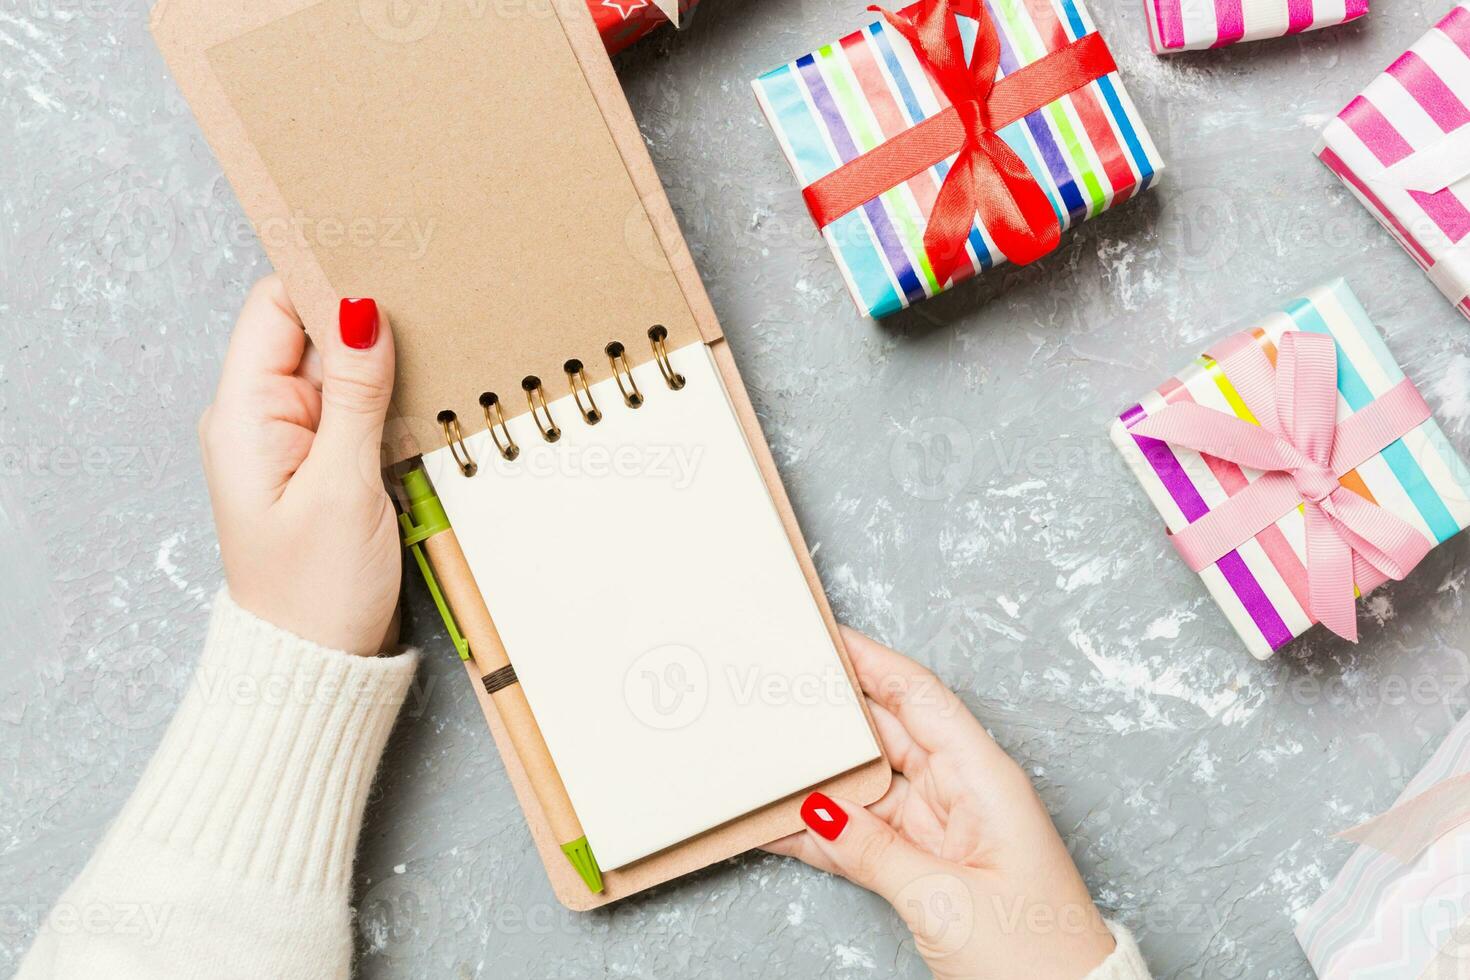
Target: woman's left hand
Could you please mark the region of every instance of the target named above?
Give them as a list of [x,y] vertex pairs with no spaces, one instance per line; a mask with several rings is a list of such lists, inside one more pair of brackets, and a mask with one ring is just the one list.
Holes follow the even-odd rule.
[[938,980],[1076,980],[1087,975],[1112,954],[1117,945],[1044,806],[1022,769],[998,746],[961,700],[924,667],[853,630],[842,632],[888,758],[897,771],[887,795],[869,807],[812,793],[801,810],[810,829],[768,844],[767,850],[795,857],[816,868],[839,874],[887,899],[913,933],[916,947]]
[[402,577],[397,519],[380,475],[380,445],[394,380],[394,347],[389,325],[371,299],[342,300],[338,335],[324,338],[320,348],[310,341],[279,277],[271,276],[257,284],[247,298],[233,334],[215,400],[200,419],[199,433],[226,577],[234,602],[268,622],[326,647],[374,656],[396,640],[396,609]]

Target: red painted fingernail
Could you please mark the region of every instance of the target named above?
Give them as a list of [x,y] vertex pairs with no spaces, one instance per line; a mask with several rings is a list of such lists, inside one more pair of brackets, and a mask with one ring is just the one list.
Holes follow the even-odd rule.
[[378,309],[374,300],[369,298],[344,298],[341,302],[339,313],[339,323],[341,339],[347,346],[355,349],[364,350],[372,348],[378,339],[379,323]]
[[845,827],[848,821],[848,815],[829,798],[820,792],[814,792],[807,797],[800,809],[802,819],[810,828],[828,841],[835,841]]

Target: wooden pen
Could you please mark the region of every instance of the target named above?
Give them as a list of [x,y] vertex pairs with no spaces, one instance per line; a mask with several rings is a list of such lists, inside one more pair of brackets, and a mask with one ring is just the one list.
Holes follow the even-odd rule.
[[473,662],[502,722],[557,842],[591,893],[603,892],[602,875],[498,631],[493,623],[441,503],[423,467],[413,467],[402,476],[408,502],[407,513],[399,515],[406,547],[410,547],[462,660]]

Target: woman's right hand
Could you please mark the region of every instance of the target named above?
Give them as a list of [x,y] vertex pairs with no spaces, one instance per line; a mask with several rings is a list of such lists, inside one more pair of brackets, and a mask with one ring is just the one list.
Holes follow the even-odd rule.
[[956,696],[925,668],[859,633],[844,629],[844,637],[886,752],[896,771],[890,791],[870,808],[813,793],[801,810],[810,829],[773,842],[766,849],[843,876],[887,899],[913,933],[918,951],[940,980],[1079,980],[1104,962],[1117,946],[1047,812],[1023,771],[1002,750]]

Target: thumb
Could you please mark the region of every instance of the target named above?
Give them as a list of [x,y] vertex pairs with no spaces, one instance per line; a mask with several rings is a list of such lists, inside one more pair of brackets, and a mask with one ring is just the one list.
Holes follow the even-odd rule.
[[898,834],[892,826],[851,802],[814,793],[802,804],[801,815],[812,832],[809,837],[836,870],[849,880],[872,891],[889,902],[914,935],[918,949],[932,963],[965,949],[973,938],[975,925],[975,895],[962,869],[924,851]]
[[367,478],[370,486],[379,487],[380,444],[393,390],[395,365],[395,351],[390,325],[372,298],[350,298],[340,301],[338,334],[321,345],[322,379],[322,414],[310,455],[312,462],[342,472],[359,472]]
[[800,814],[811,830],[814,844],[843,877],[882,896],[918,931],[905,905],[919,892],[926,891],[932,883],[954,880],[953,866],[935,856],[922,851],[897,833],[892,826],[850,801],[830,798],[820,793],[812,793],[802,805]]

